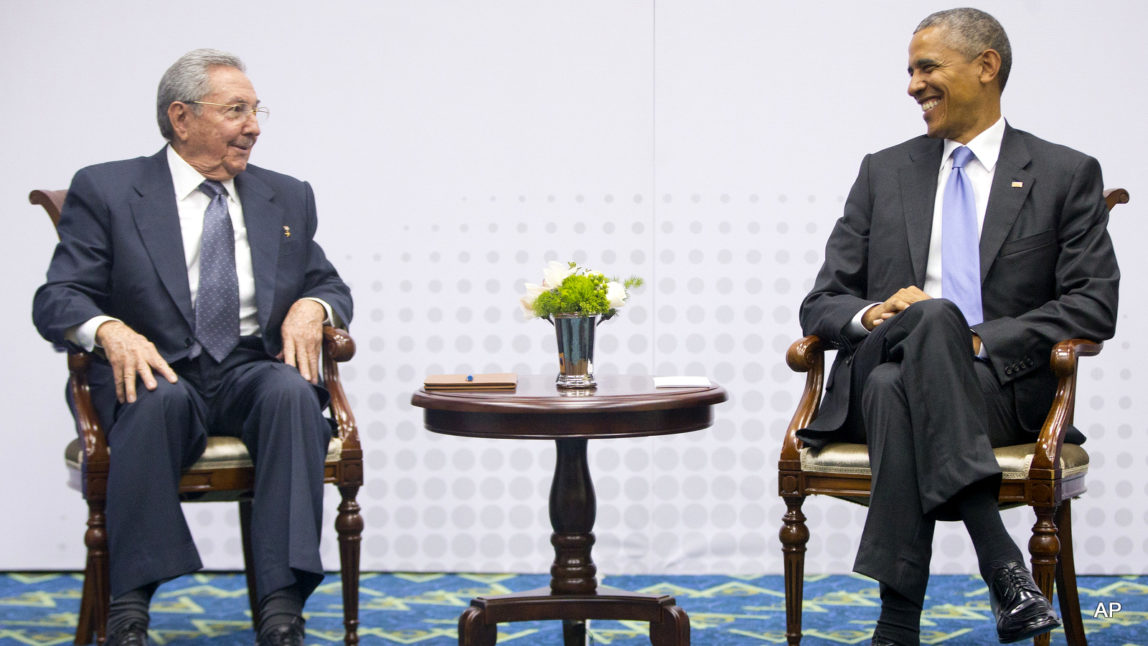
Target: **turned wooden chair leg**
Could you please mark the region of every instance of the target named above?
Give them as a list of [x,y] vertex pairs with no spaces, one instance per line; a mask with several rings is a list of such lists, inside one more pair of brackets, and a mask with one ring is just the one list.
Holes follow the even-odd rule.
[[804,563],[807,543],[809,539],[809,531],[805,523],[806,519],[801,510],[804,500],[803,496],[785,497],[787,511],[783,519],[784,523],[779,536],[781,541],[784,561],[786,612],[786,634],[788,645],[793,646],[800,644],[801,639]]
[[1071,500],[1064,500],[1057,510],[1055,520],[1059,535],[1060,553],[1056,568],[1056,588],[1065,635],[1069,646],[1086,646],[1087,642],[1083,625],[1077,589],[1071,528]]
[[359,489],[358,485],[339,486],[342,501],[339,506],[335,524],[339,541],[345,634],[344,641],[346,646],[353,646],[359,643],[358,629],[359,623],[359,592],[361,536],[364,524],[356,498]]
[[95,584],[96,580],[92,559],[89,553],[86,558],[79,615],[74,641],[76,645],[90,644],[96,631],[94,606],[96,602],[97,593]]
[[[1056,512],[1055,506],[1037,504],[1034,508],[1037,518],[1032,530],[1033,534],[1028,544],[1031,556],[1032,573],[1035,581],[1045,597],[1051,600],[1060,546],[1054,517]],[[1033,643],[1037,646],[1047,646],[1050,642],[1050,633],[1046,633],[1035,638]]]
[[106,631],[109,600],[109,571],[105,508],[105,501],[101,499],[88,499],[89,510],[88,525],[84,539],[87,550],[87,555],[80,613],[74,644],[90,644],[94,632],[97,644],[103,644],[106,638]]
[[255,572],[251,534],[252,510],[252,500],[240,500],[238,504],[241,535],[241,542],[244,560],[244,566],[249,604],[251,612],[253,629],[258,632],[260,619],[258,608],[258,600],[256,588]]
[[95,612],[97,644],[101,646],[105,643],[107,636],[107,627],[110,599],[110,566],[107,554],[106,548],[101,557],[97,559],[96,568],[99,573],[95,586],[97,593],[96,597],[97,602],[94,608]]

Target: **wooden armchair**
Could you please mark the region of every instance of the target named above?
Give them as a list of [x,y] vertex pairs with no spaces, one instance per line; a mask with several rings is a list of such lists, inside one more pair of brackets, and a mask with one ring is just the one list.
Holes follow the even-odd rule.
[[[68,444],[64,453],[71,486],[81,492],[89,507],[88,528],[84,537],[87,553],[82,599],[74,644],[89,644],[94,634],[101,645],[105,639],[109,596],[105,509],[109,454],[104,432],[91,401],[86,371],[94,356],[83,352],[68,352],[69,389],[74,401],[77,438]],[[340,381],[338,363],[352,359],[356,345],[346,331],[327,326],[324,330],[322,366],[323,381],[330,393],[330,414],[338,429],[328,447],[323,480],[338,487],[342,499],[335,524],[339,542],[345,630],[344,641],[347,645],[357,644],[361,532],[364,525],[356,498],[363,481],[362,454],[356,424]],[[184,472],[179,487],[184,502],[238,501],[244,561],[251,564],[250,524],[254,471],[247,449],[237,437],[209,436],[206,450],[199,460]],[[67,191],[34,190],[29,196],[29,202],[43,206],[56,226]],[[258,626],[257,603],[253,570],[246,570],[253,624]]]
[[[1063,443],[1067,428],[1073,421],[1078,357],[1098,355],[1103,344],[1073,338],[1054,345],[1049,365],[1059,381],[1054,401],[1036,443],[997,448],[993,450],[1003,472],[999,501],[1002,508],[1029,505],[1037,517],[1029,544],[1033,576],[1044,595],[1051,600],[1055,582],[1067,642],[1072,646],[1086,645],[1077,591],[1071,536],[1071,499],[1084,493],[1089,456],[1081,446]],[[819,451],[804,446],[795,433],[812,422],[820,406],[824,376],[824,351],[830,348],[816,336],[806,336],[790,345],[785,359],[793,371],[807,373],[805,387],[783,441],[779,462],[779,493],[788,508],[779,534],[784,558],[787,642],[793,646],[801,642],[804,562],[809,533],[801,507],[807,495],[827,495],[867,506],[871,475],[866,444],[831,443]],[[1108,209],[1129,201],[1129,193],[1122,188],[1104,191]],[[1034,639],[1037,645],[1047,646],[1051,636],[1047,633]]]

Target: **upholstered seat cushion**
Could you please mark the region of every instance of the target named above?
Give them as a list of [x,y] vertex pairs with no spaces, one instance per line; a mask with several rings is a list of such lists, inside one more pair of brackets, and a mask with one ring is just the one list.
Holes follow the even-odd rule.
[[[207,441],[207,446],[202,456],[188,470],[201,470],[249,467],[252,463],[246,447],[238,438],[223,436],[210,436]],[[65,460],[68,468],[78,471],[81,466],[83,443],[77,438],[68,444],[65,451]],[[342,439],[335,437],[329,442],[326,463],[338,462],[341,454]]]
[[[800,457],[802,470],[807,472],[860,475],[870,476],[868,453],[866,445],[846,443],[829,443],[819,451],[808,447],[801,448]],[[1035,444],[1021,444],[994,449],[994,453],[1002,470],[1004,480],[1022,480],[1027,478],[1029,469],[1035,450]],[[1064,478],[1087,473],[1089,462],[1089,457],[1085,450],[1078,445],[1064,444],[1061,455],[1061,468]]]

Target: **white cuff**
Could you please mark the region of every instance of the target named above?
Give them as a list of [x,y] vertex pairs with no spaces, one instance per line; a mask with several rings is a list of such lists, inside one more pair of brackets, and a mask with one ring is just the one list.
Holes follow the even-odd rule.
[[866,312],[881,303],[873,303],[872,305],[862,308],[853,318],[846,327],[847,334],[856,338],[863,338],[869,334],[870,330],[866,329],[862,321]]
[[96,346],[96,334],[99,326],[108,321],[119,321],[119,319],[104,315],[98,315],[79,325],[71,328],[65,331],[65,338],[83,348],[88,352],[92,352]]
[[988,360],[987,348],[984,342],[984,339],[978,336],[977,332],[970,327],[970,332],[975,336],[981,339],[980,340],[980,346],[979,350],[975,356],[978,359],[986,361]]
[[330,325],[336,327],[341,327],[341,321],[337,322],[335,313],[330,305],[321,299],[313,297],[302,297],[320,304],[324,308],[326,316],[324,322],[325,325]]

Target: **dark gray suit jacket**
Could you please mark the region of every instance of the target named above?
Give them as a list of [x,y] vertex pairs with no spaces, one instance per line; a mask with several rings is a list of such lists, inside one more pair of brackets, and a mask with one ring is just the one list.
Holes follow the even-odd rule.
[[[48,270],[46,283],[36,291],[33,306],[33,320],[43,337],[59,345],[66,345],[65,330],[102,314],[118,318],[153,342],[167,362],[172,363],[187,356],[194,344],[194,317],[174,189],[164,149],[154,156],[101,164],[80,170],[71,182],[58,227],[60,239]],[[289,308],[299,298],[310,295],[328,303],[345,324],[351,322],[352,302],[349,290],[314,239],[317,223],[314,196],[308,183],[251,165],[234,180],[241,201],[252,255],[258,318],[265,351],[272,357],[281,351],[280,327]]]
[[[1113,336],[1117,311],[1119,272],[1108,232],[1100,166],[1094,158],[1006,126],[980,239],[980,252],[984,322],[975,326],[1002,387],[1014,390],[1018,420],[1027,431],[1038,432],[1054,396],[1056,380],[1048,366],[1052,345],[1062,340],[1079,337],[1101,342]],[[901,288],[924,283],[943,141],[922,136],[865,157],[841,216],[827,243],[824,263],[810,293],[801,304],[800,319],[804,333],[817,335],[840,349],[828,379],[821,414],[803,435],[817,440],[839,429],[846,420],[852,384],[848,365],[856,342],[845,333],[850,320],[864,307],[884,300]]]

